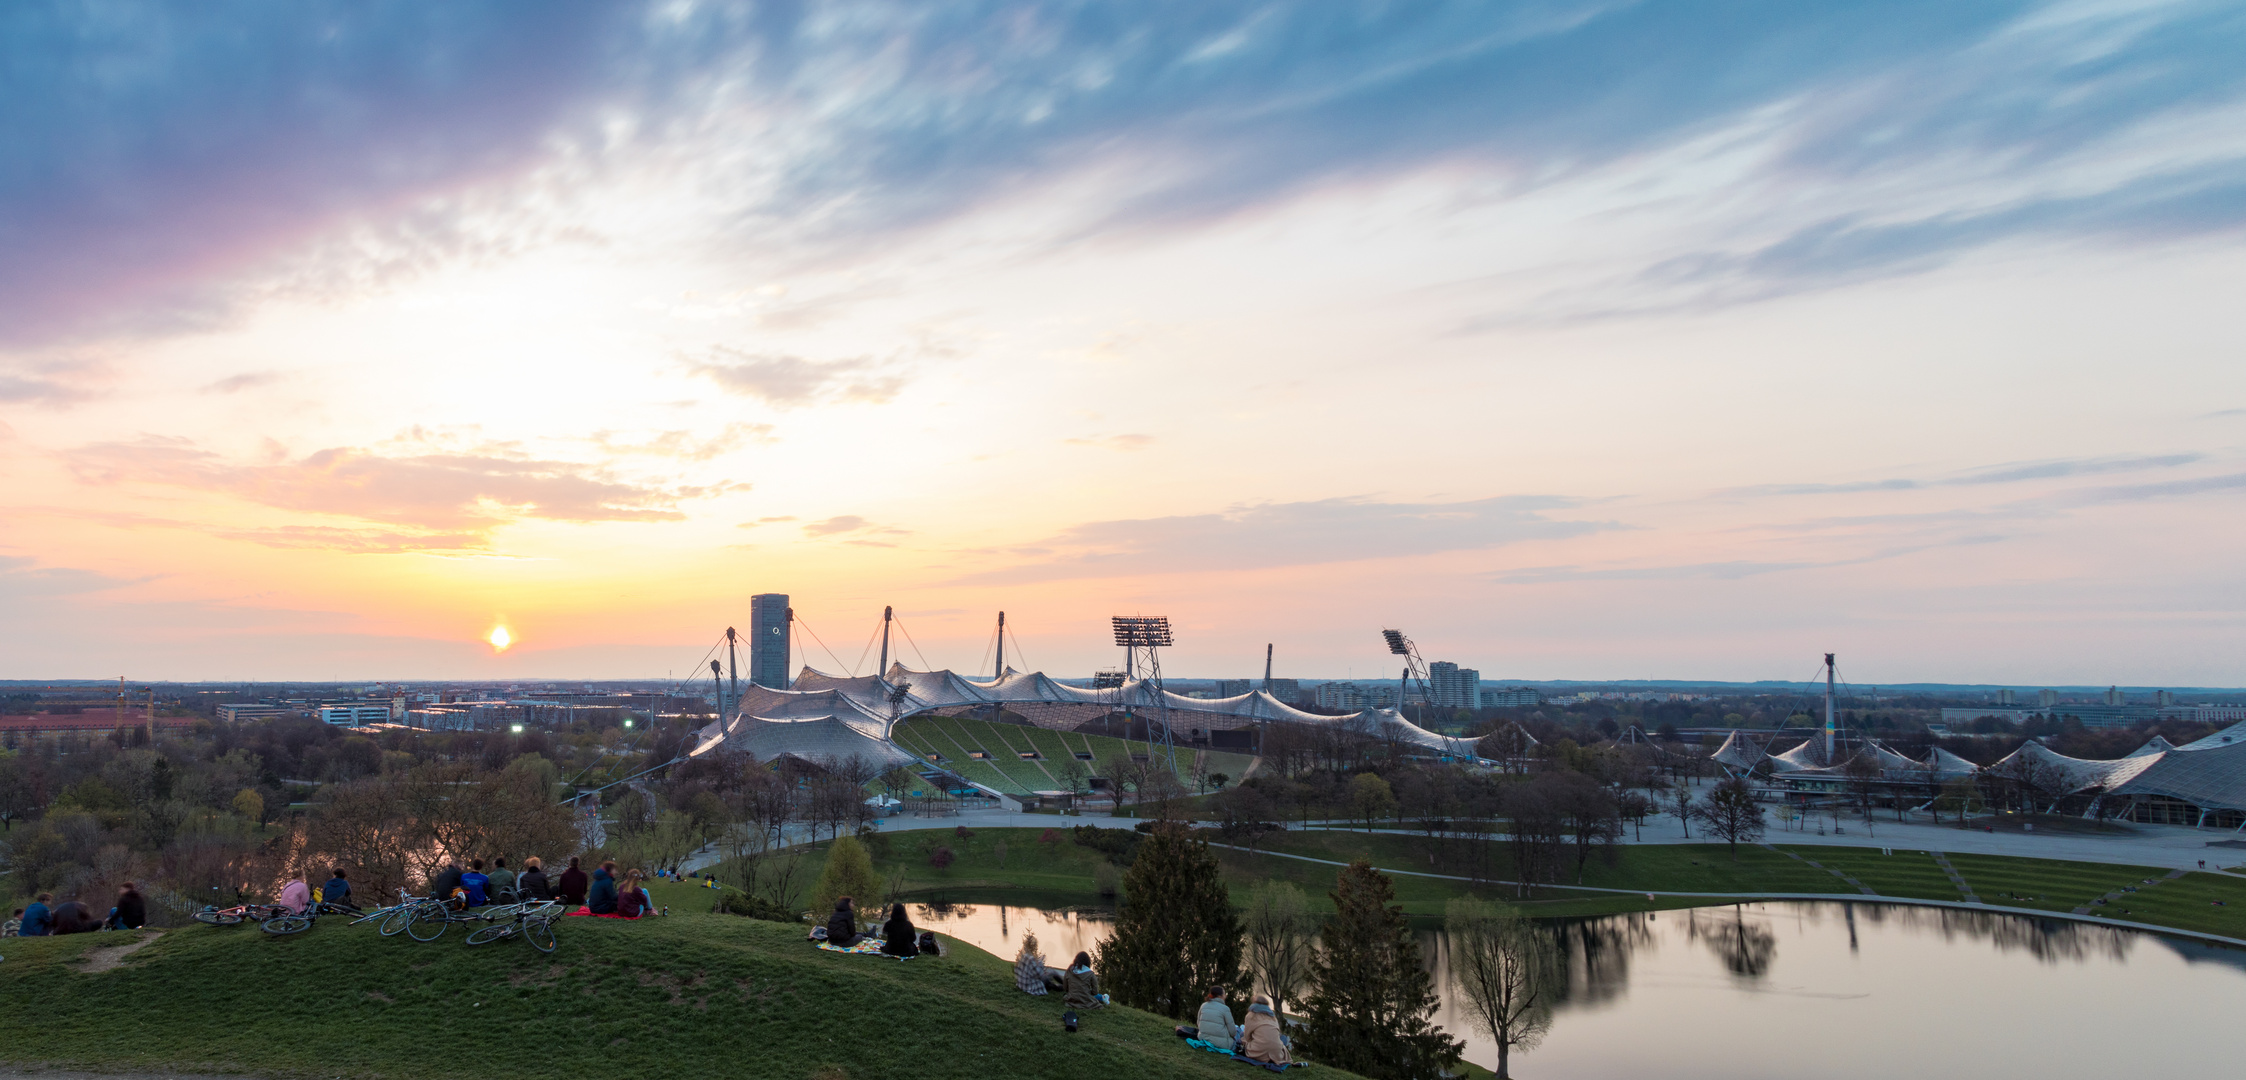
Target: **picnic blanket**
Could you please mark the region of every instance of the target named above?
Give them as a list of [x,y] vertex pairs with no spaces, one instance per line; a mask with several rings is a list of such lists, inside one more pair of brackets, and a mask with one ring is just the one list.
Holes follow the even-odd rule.
[[862,937],[859,941],[848,947],[839,947],[829,942],[821,941],[817,942],[817,948],[826,951],[859,955],[882,956],[898,960],[911,959],[907,957],[894,956],[882,951],[883,942],[879,938]]
[[1240,1063],[1267,1069],[1276,1072],[1283,1072],[1292,1067],[1308,1067],[1308,1062],[1293,1062],[1285,1064],[1265,1063],[1237,1054],[1231,1051],[1218,1048],[1199,1038],[1187,1037],[1184,1041],[1188,1046],[1198,1050],[1218,1054]]

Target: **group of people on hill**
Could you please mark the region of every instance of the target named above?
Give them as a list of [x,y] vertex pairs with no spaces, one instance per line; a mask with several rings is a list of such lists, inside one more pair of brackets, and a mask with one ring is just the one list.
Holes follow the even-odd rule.
[[[933,934],[919,932],[910,920],[903,903],[892,904],[888,919],[879,929],[883,953],[904,958],[914,957],[925,951],[934,953],[939,951]],[[873,934],[859,930],[853,897],[843,896],[838,898],[832,913],[816,938],[839,948],[848,948]]]
[[96,918],[88,905],[78,899],[56,904],[52,893],[40,892],[31,903],[14,911],[10,918],[0,925],[0,937],[40,937],[112,929],[139,929],[147,923],[146,902],[133,882],[122,883],[106,917]]
[[577,857],[571,857],[566,868],[557,875],[548,875],[538,857],[526,859],[520,875],[508,870],[505,859],[495,859],[488,873],[482,859],[472,859],[465,870],[456,861],[448,862],[431,881],[431,895],[477,907],[492,903],[558,901],[582,914],[631,919],[662,913],[643,884],[648,875],[634,868],[619,875],[615,861],[603,861],[588,874]]
[[[1282,1066],[1290,1064],[1290,1041],[1282,1034],[1280,1021],[1268,995],[1253,995],[1245,1021],[1235,1019],[1224,987],[1210,987],[1196,1017],[1196,1026],[1179,1026],[1175,1032],[1182,1037],[1198,1040],[1212,1050],[1231,1054],[1263,1065]],[[1109,996],[1102,992],[1089,952],[1079,952],[1065,969],[1057,971],[1046,966],[1034,934],[1025,934],[1014,965],[1017,988],[1035,997],[1059,990],[1068,1009],[1096,1010],[1109,1004]]]

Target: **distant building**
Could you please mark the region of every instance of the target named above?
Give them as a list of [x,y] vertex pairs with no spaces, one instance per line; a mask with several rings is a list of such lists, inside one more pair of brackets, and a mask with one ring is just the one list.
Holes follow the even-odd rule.
[[2016,695],[2013,689],[1999,689],[1997,693],[1997,704],[2004,706],[2011,706],[2016,704]]
[[1269,692],[1276,698],[1282,701],[1294,701],[1300,699],[1301,693],[1299,681],[1291,678],[1272,678],[1270,682]]
[[756,685],[777,689],[788,689],[792,678],[790,667],[792,655],[792,621],[788,595],[767,593],[751,596],[750,642],[750,681]]
[[2041,714],[2033,710],[2022,708],[1961,707],[1944,707],[1942,711],[1942,720],[1945,724],[1971,721],[1984,718],[1993,718],[2005,720],[2016,725],[2024,722]]
[[2038,690],[2038,706],[2046,711],[2058,704],[2059,696],[2055,690],[2049,689]]
[[2159,707],[2168,707],[2175,705],[2175,694],[2171,691],[2158,689],[2155,693],[2155,705]]
[[1252,690],[1257,688],[1258,684],[1254,681],[1245,679],[1225,679],[1215,681],[1214,696],[1219,697],[1233,697],[1248,693]]
[[1472,708],[1478,704],[1479,674],[1477,670],[1464,668],[1448,661],[1436,661],[1429,665],[1429,688],[1430,704],[1437,707]]
[[347,726],[357,726],[387,722],[392,718],[390,705],[331,704],[319,706],[318,717],[323,723]]
[[289,706],[243,703],[228,703],[216,706],[216,714],[221,721],[232,722],[273,716],[292,711]]
[[1478,704],[1482,707],[1510,707],[1539,705],[1543,702],[1540,692],[1531,688],[1516,687],[1501,689],[1483,689],[1478,692]]
[[2123,693],[2114,686],[2110,686],[2104,695],[2104,704],[2109,707],[2122,707],[2125,703]]

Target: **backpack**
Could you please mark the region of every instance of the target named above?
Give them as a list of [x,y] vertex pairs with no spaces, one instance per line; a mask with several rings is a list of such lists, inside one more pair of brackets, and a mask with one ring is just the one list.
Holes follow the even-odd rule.
[[932,931],[922,931],[919,936],[915,946],[921,952],[942,956],[942,952],[936,936]]

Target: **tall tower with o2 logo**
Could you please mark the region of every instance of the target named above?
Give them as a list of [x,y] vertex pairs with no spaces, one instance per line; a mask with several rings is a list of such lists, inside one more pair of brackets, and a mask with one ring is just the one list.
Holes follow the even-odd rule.
[[785,690],[791,683],[792,611],[787,594],[766,593],[751,596],[750,641],[750,681],[756,685]]

